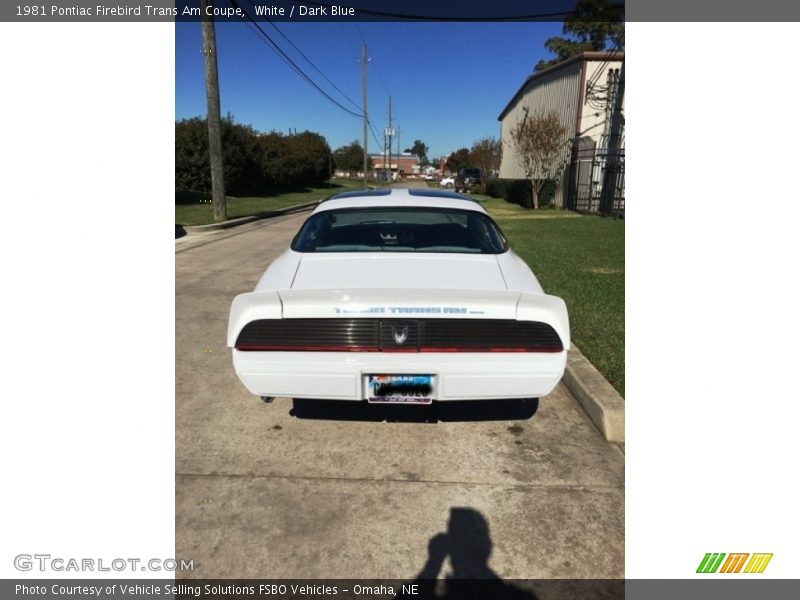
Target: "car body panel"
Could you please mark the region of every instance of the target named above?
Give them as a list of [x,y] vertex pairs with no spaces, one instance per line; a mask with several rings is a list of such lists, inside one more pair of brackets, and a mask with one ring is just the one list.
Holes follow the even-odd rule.
[[303,255],[289,249],[271,263],[257,283],[255,290],[260,291],[284,289],[290,288],[293,281]]
[[305,352],[300,358],[296,352],[243,352],[233,349],[233,357],[237,375],[252,394],[302,398],[361,401],[367,399],[363,378],[369,374],[434,374],[434,396],[437,401],[471,400],[541,397],[549,394],[562,377],[566,362],[566,352],[549,354],[497,353],[490,355],[483,353],[369,353]]
[[[253,292],[238,295],[231,305],[226,344],[231,347],[235,371],[248,390],[257,395],[346,400],[366,400],[369,375],[433,375],[433,396],[436,401],[539,397],[550,392],[563,375],[570,338],[568,315],[563,299],[545,294],[527,264],[512,251],[480,254],[453,252],[299,252],[289,249],[269,266]],[[504,320],[514,330],[513,320],[548,324],[561,340],[562,348],[509,351],[505,343],[486,351],[432,347],[427,352],[415,347],[348,351],[319,351],[315,319],[354,319],[369,318],[382,323],[407,320],[451,319]],[[236,346],[239,333],[252,321],[311,319],[309,334],[316,341],[305,350],[287,350],[257,344]],[[389,195],[332,199],[322,202],[313,213],[344,208],[418,206],[486,212],[472,200],[456,197],[429,197],[394,189]],[[448,326],[460,335],[474,326],[465,321]]]
[[538,280],[525,261],[510,249],[507,253],[496,255],[497,262],[505,282],[508,289],[531,293],[544,293],[542,288]]
[[366,288],[419,288],[506,290],[506,285],[495,255],[460,255],[440,253],[407,253],[367,252],[363,253],[324,253],[303,255],[291,286],[294,289]]

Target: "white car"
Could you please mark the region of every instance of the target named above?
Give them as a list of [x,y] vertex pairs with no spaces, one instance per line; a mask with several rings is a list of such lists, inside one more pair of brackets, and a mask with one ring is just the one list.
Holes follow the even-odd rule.
[[448,176],[450,177],[445,177],[440,180],[439,185],[441,187],[451,189],[454,187],[455,183],[455,176]]
[[535,398],[549,394],[563,376],[570,342],[567,309],[562,299],[545,294],[527,264],[510,249],[502,233],[480,204],[458,194],[439,189],[385,189],[340,193],[320,203],[299,230],[288,249],[268,267],[253,292],[237,295],[231,306],[227,337],[236,373],[248,390],[268,401],[276,396],[389,403],[428,404],[434,401]]

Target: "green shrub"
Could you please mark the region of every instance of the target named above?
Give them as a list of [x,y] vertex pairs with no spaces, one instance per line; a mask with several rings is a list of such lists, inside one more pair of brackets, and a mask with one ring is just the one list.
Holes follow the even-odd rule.
[[524,179],[508,179],[503,196],[506,201],[528,208],[532,207],[532,193],[530,180]]
[[495,198],[499,198],[503,197],[503,193],[506,180],[502,180],[497,178],[491,178],[486,181],[485,186],[485,194],[491,197]]
[[469,193],[480,194],[485,194],[485,184],[476,184],[470,186]]
[[554,203],[554,198],[557,185],[557,181],[550,179],[552,180],[546,180],[539,193],[539,207],[542,208],[552,207]]
[[[221,120],[225,188],[226,194],[234,196],[267,195],[279,190],[318,185],[328,179],[331,162],[331,151],[324,137],[317,133],[306,131],[288,136],[278,132],[260,133],[248,125],[236,124],[230,115]],[[175,180],[176,190],[210,191],[211,187],[209,163],[207,123],[204,118],[196,117],[175,122]]]
[[[526,179],[493,178],[488,180],[485,185],[485,194],[491,197],[498,198],[502,198],[509,202],[528,208],[532,207],[532,188],[530,180]],[[542,208],[552,206],[556,188],[556,180],[547,180],[540,191],[539,198],[539,206]]]

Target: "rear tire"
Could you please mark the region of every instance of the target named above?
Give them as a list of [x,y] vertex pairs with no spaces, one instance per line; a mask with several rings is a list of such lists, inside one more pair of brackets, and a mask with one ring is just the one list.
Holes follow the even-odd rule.
[[268,404],[273,402],[274,398],[275,397],[264,396],[262,396],[260,397],[263,402]]

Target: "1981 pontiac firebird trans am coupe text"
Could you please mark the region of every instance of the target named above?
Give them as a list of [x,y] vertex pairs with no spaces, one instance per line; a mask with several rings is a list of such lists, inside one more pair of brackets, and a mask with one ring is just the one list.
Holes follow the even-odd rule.
[[321,203],[299,230],[289,249],[270,265],[252,292],[239,295],[232,302],[227,337],[236,373],[249,391],[267,400],[277,396],[323,399],[423,404],[439,401],[541,397],[549,393],[563,376],[570,342],[567,310],[562,299],[545,294],[525,262],[509,249],[502,232],[478,203],[453,192],[423,189],[383,190],[340,193]]

